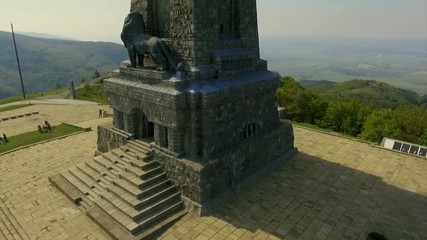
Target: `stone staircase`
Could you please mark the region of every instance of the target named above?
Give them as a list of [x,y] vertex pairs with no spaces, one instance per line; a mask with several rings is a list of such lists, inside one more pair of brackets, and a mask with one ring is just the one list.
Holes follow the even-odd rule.
[[95,157],[90,160],[71,168],[65,172],[50,178],[51,182],[69,197],[84,212],[95,222],[115,239],[148,239],[187,213],[182,202],[180,193],[163,171],[159,163],[152,158],[152,150],[149,144],[138,140],[134,140],[119,148]]

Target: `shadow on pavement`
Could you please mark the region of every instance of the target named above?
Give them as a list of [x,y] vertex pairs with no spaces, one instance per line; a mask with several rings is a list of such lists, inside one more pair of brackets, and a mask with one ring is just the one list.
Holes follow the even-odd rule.
[[254,236],[256,232],[263,231],[282,239],[366,239],[369,233],[374,231],[382,234],[391,239],[427,239],[427,197],[415,193],[400,189],[383,182],[381,178],[309,155],[299,152],[292,160],[285,163],[277,171],[273,172],[246,191],[240,192],[239,196],[222,205],[218,211],[210,216],[223,220],[237,228],[250,231]]

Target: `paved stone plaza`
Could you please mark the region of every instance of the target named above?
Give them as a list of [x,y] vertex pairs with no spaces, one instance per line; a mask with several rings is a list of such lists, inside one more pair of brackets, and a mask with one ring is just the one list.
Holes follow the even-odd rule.
[[[380,149],[365,143],[301,128],[295,127],[295,144],[299,151],[298,155],[255,185],[248,191],[241,192],[236,198],[222,205],[216,213],[207,217],[194,217],[188,214],[158,238],[162,239],[366,239],[368,231],[376,231],[384,234],[391,239],[427,239],[427,160]],[[65,170],[92,157],[96,148],[96,131],[92,131],[37,145],[0,156],[0,239],[110,239],[105,234],[61,193],[49,183],[48,177]],[[99,124],[111,122],[111,118],[98,119],[98,106],[69,106],[36,105],[28,107],[0,113],[4,116],[34,111],[41,112],[38,116],[0,122],[0,131],[7,131],[10,136],[25,131],[31,131],[46,118],[54,125],[64,121],[95,128]]]

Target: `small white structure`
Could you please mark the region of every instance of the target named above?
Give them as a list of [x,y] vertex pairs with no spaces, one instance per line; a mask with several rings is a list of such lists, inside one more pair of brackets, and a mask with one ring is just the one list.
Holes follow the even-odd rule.
[[381,146],[388,149],[406,153],[427,158],[427,146],[424,146],[411,143],[405,142],[398,140],[387,138],[383,138],[382,143],[381,141]]

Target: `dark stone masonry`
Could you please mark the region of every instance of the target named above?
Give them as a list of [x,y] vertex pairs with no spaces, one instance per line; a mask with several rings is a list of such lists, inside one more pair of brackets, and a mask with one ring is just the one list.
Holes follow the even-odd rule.
[[[267,70],[267,62],[260,59],[257,20],[256,0],[218,0],[214,1],[188,0],[131,0],[131,11],[137,11],[143,15],[147,34],[161,38],[177,63],[183,64],[183,69],[176,71],[155,71],[153,67],[130,68],[123,65],[111,78],[104,81],[110,104],[114,111],[113,126],[99,126],[98,151],[105,152],[125,144],[127,139],[152,138],[153,157],[160,163],[164,171],[180,190],[188,210],[199,215],[204,214],[219,200],[232,191],[248,185],[259,175],[266,173],[277,164],[289,158],[295,152],[292,125],[279,122],[275,93],[276,89],[279,85],[279,74]],[[145,54],[143,62],[157,64]]]

